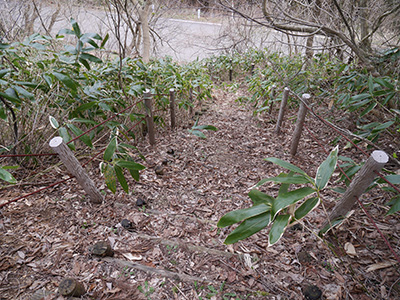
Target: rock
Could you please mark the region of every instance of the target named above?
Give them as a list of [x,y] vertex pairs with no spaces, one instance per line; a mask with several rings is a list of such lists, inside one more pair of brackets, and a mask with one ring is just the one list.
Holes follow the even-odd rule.
[[92,247],[91,252],[92,254],[96,256],[102,256],[100,257],[110,256],[110,257],[114,255],[114,251],[113,251],[109,242],[106,241],[102,241],[97,243]]
[[65,278],[67,279],[63,279],[59,285],[59,293],[63,296],[70,297],[68,296],[79,297],[85,294],[86,292],[84,285],[80,282],[72,278]]
[[154,168],[156,174],[159,175],[163,175],[164,173],[164,167],[163,165],[159,165]]
[[316,286],[314,285],[310,285],[303,288],[303,294],[307,300],[320,300],[322,295],[322,291]]
[[144,201],[142,198],[138,198],[136,202],[136,206],[141,207],[145,205],[146,205],[145,199]]

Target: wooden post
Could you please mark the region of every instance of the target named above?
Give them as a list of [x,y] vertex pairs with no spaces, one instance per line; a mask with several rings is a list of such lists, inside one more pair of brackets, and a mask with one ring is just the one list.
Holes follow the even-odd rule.
[[49,143],[50,147],[57,153],[60,159],[63,163],[69,172],[76,178],[78,182],[89,196],[93,203],[100,203],[103,201],[103,197],[100,192],[96,187],[94,183],[82,167],[79,162],[75,157],[72,151],[68,147],[61,137],[58,136],[53,138]]
[[193,115],[193,108],[194,104],[193,97],[193,90],[191,87],[189,90],[189,103],[190,101],[189,112],[191,118]]
[[233,73],[232,58],[230,61],[229,77],[229,81],[232,81],[233,79]]
[[154,124],[154,120],[152,108],[152,97],[151,93],[149,89],[144,90],[144,98],[146,110],[146,121],[148,132],[150,145],[152,146],[155,145],[155,137]]
[[291,151],[290,152],[293,157],[297,152],[297,150],[300,139],[302,132],[303,126],[307,111],[307,109],[304,103],[304,102],[308,103],[306,102],[312,97],[308,94],[303,94],[302,99],[304,100],[300,102],[300,106],[294,132],[292,139],[291,147]]
[[271,88],[270,104],[269,109],[269,114],[273,113],[272,112],[273,106],[275,100],[276,86],[277,85],[273,85]]
[[278,118],[275,131],[279,136],[280,132],[284,117],[287,103],[288,98],[290,89],[286,87],[285,88],[283,92],[282,100],[280,105],[280,109]]
[[[340,217],[344,217],[353,207],[357,200],[364,192],[370,185],[376,177],[376,172],[381,171],[384,166],[389,160],[389,156],[385,152],[380,150],[375,150],[371,155],[357,174],[350,184],[343,196],[341,200],[336,205],[333,209],[329,216],[329,220],[333,221],[334,220]],[[326,222],[321,228],[326,227],[330,222]]]
[[255,65],[253,62],[251,65],[251,76],[254,76],[254,71]]
[[171,128],[172,130],[175,129],[176,124],[175,115],[175,91],[174,89],[170,89],[169,92],[170,110]]

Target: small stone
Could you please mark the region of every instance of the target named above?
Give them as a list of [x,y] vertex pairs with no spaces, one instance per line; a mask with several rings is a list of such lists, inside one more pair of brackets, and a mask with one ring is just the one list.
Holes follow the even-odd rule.
[[156,174],[159,175],[163,175],[164,173],[164,167],[161,165],[159,165],[154,168],[156,169],[154,169]]
[[122,221],[121,219],[121,224],[123,228],[127,229],[131,229],[132,228],[132,224],[131,221],[130,221],[127,219],[123,219]]
[[142,207],[142,206],[146,205],[146,203],[142,198],[138,198],[136,202],[136,204],[138,207]]
[[310,285],[303,288],[303,293],[305,297],[305,299],[310,300],[320,300],[322,295],[322,291],[316,286],[314,285]]
[[91,252],[93,255],[103,257],[107,256],[112,257],[114,254],[114,252],[109,242],[107,241],[102,241],[98,242],[92,247]]
[[306,263],[310,262],[311,260],[311,256],[308,252],[304,251],[300,251],[297,255],[299,262],[303,264]]

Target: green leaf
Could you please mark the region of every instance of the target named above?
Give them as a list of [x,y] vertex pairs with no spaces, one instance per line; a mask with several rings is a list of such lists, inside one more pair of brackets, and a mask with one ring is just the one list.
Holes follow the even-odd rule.
[[53,71],[52,74],[60,81],[66,86],[74,93],[78,92],[77,91],[77,88],[78,84],[68,76],[64,74],[57,72]]
[[[384,177],[386,178],[385,179],[391,183],[394,184],[400,184],[400,175],[388,175]],[[380,179],[379,178],[378,183],[385,183],[387,182],[382,179]]]
[[279,241],[279,240],[282,236],[288,224],[289,220],[291,216],[287,214],[288,215],[280,215],[276,217],[274,222],[269,233],[269,241],[268,246],[270,246],[274,244]]
[[1,96],[6,99],[9,100],[13,103],[18,105],[19,104],[22,102],[19,98],[18,96],[13,89],[9,88],[3,93],[4,92],[0,92],[0,96]]
[[270,214],[271,213],[267,212],[248,219],[243,222],[231,233],[230,233],[223,243],[227,244],[232,244],[244,239],[258,232],[269,225],[270,221]]
[[54,129],[58,129],[59,128],[59,124],[55,118],[51,116],[49,116],[49,120],[50,124]]
[[116,190],[116,182],[117,178],[116,177],[115,170],[111,165],[107,164],[104,168],[104,172],[105,182],[107,186],[111,191],[111,192],[115,194]]
[[271,162],[280,166],[284,168],[294,172],[297,173],[304,175],[308,175],[305,172],[296,166],[292,164],[274,157],[269,157],[271,158],[267,158],[264,160]]
[[109,34],[108,32],[102,41],[100,46],[102,49],[105,45],[109,38]]
[[275,177],[267,178],[261,180],[255,187],[258,187],[266,183],[267,182],[288,183],[291,184],[301,184],[310,183],[310,179],[302,175],[292,175],[294,176],[278,177],[280,176]]
[[389,210],[386,214],[387,215],[391,215],[399,211],[400,211],[400,195],[391,199],[391,200],[387,205],[391,206],[391,208]]
[[138,182],[140,179],[140,175],[138,170],[128,169],[133,179]]
[[80,55],[80,59],[81,57],[82,59],[97,63],[102,63],[102,60],[99,58],[93,55],[87,53],[83,53]]
[[188,129],[188,131],[196,136],[197,136],[201,138],[206,139],[206,138],[205,134],[198,130],[196,130]]
[[15,178],[12,175],[12,174],[7,171],[2,167],[0,167],[0,179],[12,184],[15,184],[17,182]]
[[222,217],[221,218],[217,224],[218,228],[229,226],[242,221],[263,213],[269,212],[271,208],[271,206],[266,204],[262,203],[261,204],[255,205],[249,208],[232,211],[226,214]]
[[294,216],[296,220],[299,220],[306,216],[306,215],[319,205],[320,201],[319,197],[313,197],[308,199],[297,209],[296,210]]
[[373,78],[370,74],[368,81],[369,93],[372,94],[373,94],[374,90],[374,83]]
[[390,121],[386,122],[375,127],[372,131],[372,133],[378,132],[383,130],[391,126],[396,122],[393,121]]
[[336,168],[338,157],[338,146],[336,146],[331,152],[326,160],[323,162],[321,164],[318,168],[315,180],[315,184],[318,190],[320,190],[324,189],[327,185],[331,176]]
[[140,164],[136,163],[132,161],[122,160],[118,160],[117,162],[116,160],[116,165],[123,168],[127,168],[129,170],[134,170],[138,171],[140,170],[144,170],[146,167]]
[[283,209],[293,204],[294,204],[307,196],[315,192],[315,190],[309,187],[304,187],[289,192],[278,195],[278,196],[273,203],[272,210],[272,219],[274,219],[277,214]]
[[90,65],[87,60],[83,59],[84,58],[79,57],[79,62],[80,62],[85,66],[87,70],[88,70],[92,69],[90,67]]
[[[81,136],[79,135],[83,134],[83,131],[74,125],[70,123],[66,126],[77,136]],[[89,136],[85,134],[86,135],[82,135],[79,139],[89,147],[93,149],[94,148],[91,140]]]
[[103,159],[106,161],[110,161],[112,158],[114,154],[117,147],[117,138],[114,136],[109,143],[104,153]]
[[71,17],[70,22],[71,23],[73,30],[74,34],[79,38],[81,37],[81,31],[79,26],[77,22],[72,18]]
[[123,173],[123,170],[119,167],[115,165],[114,168],[117,178],[124,191],[127,193],[129,193],[129,188],[127,182]]
[[219,130],[215,127],[211,125],[200,125],[192,127],[192,129],[201,130],[206,130],[217,131]]
[[25,89],[17,85],[14,85],[12,86],[16,92],[20,95],[21,95],[30,100],[35,100],[34,94],[33,94],[29,92]]
[[251,199],[253,203],[253,205],[257,205],[263,203],[269,205],[271,205],[274,200],[274,198],[256,189],[252,189],[249,193],[248,195]]

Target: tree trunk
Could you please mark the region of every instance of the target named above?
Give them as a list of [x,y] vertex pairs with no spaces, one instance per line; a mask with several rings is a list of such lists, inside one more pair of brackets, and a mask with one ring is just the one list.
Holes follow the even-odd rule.
[[148,63],[150,59],[150,39],[149,18],[149,14],[151,5],[151,1],[145,1],[145,2],[141,10],[140,9],[140,14],[139,19],[141,23],[143,40],[143,49],[142,56],[143,62]]

